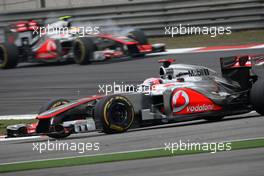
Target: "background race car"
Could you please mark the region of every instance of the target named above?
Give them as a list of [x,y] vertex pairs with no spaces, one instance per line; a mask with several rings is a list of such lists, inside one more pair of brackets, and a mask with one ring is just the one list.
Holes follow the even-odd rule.
[[[151,125],[199,119],[205,119],[209,121],[219,121],[225,116],[247,113],[255,109],[259,114],[264,115],[263,107],[264,101],[264,93],[263,89],[264,83],[263,74],[264,56],[233,56],[231,57],[225,57],[220,59],[222,73],[222,77],[217,76],[216,72],[208,68],[202,66],[179,64],[171,64],[172,60],[160,60],[164,64],[160,68],[160,78],[152,78],[146,79],[136,92],[128,92],[121,94],[91,96],[73,101],[62,99],[53,100],[41,108],[39,115],[37,117],[38,123],[33,134],[44,134],[54,138],[63,138],[68,136],[73,133],[87,132],[97,130],[101,130],[106,133],[119,133],[127,131],[128,129]],[[11,126],[7,128],[12,136],[19,136],[27,134],[20,133],[20,126]]]
[[67,17],[46,25],[42,25],[36,21],[32,20],[26,21],[22,21],[12,24],[5,29],[5,42],[0,44],[0,68],[14,68],[18,63],[25,62],[35,62],[54,63],[74,60],[77,64],[87,64],[93,61],[100,61],[113,58],[129,56],[135,57],[136,56],[143,56],[147,53],[157,52],[161,52],[165,50],[165,44],[149,44],[144,32],[139,29],[132,29],[126,36],[122,36],[115,34],[110,34],[97,31],[94,33],[85,33],[80,36],[80,28],[71,26],[71,22],[69,22]]

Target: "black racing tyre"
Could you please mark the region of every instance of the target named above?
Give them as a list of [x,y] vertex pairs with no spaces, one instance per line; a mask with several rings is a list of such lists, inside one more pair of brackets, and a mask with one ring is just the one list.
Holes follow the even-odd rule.
[[136,30],[131,31],[128,36],[128,37],[133,39],[139,42],[139,44],[144,45],[148,44],[148,40],[145,34],[142,30],[138,29],[134,29]]
[[7,129],[7,137],[22,137],[27,135],[28,133],[27,134],[27,130],[26,126],[21,126],[23,127],[19,127],[18,130],[14,131],[14,130]]
[[48,137],[56,139],[60,139],[65,138],[71,135],[71,133],[65,133],[61,132],[63,133],[56,133],[52,134],[54,133],[47,134]]
[[211,116],[213,117],[209,116],[208,117],[204,117],[205,120],[209,122],[215,122],[220,121],[225,117],[223,116]]
[[111,95],[113,96],[108,96],[100,100],[97,104],[95,108],[95,119],[99,120],[102,124],[103,132],[110,134],[115,133],[119,133],[127,131],[131,126],[133,123],[135,119],[135,114],[133,106],[129,100],[125,97],[120,95]]
[[[47,103],[40,108],[39,113],[40,114],[46,111],[59,106],[69,103],[69,100],[65,99],[55,99],[57,100],[52,100]],[[62,133],[51,133],[46,135],[52,138],[59,139],[67,137],[72,134],[70,133],[60,132]]]
[[41,107],[38,113],[40,114],[46,111],[59,106],[69,103],[69,100],[61,98],[59,99],[51,100],[45,104]]
[[260,115],[264,115],[264,79],[259,78],[252,86],[252,89],[250,91],[250,101],[253,106],[253,107],[257,113],[262,114]]
[[0,68],[4,69],[15,68],[18,63],[18,49],[15,45],[7,43],[1,43],[0,46]]
[[91,63],[91,61],[93,58],[94,51],[96,50],[96,46],[93,41],[91,37],[80,37],[82,38],[77,38],[74,42],[73,46],[74,58],[75,63],[82,65],[89,64]]

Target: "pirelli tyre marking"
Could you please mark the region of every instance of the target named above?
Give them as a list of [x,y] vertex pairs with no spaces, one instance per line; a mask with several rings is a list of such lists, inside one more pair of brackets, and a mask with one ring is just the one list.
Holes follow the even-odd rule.
[[76,42],[77,44],[78,42],[81,51],[80,54],[81,52],[81,57],[80,62],[81,62],[85,59],[86,53],[86,52],[84,44],[81,40],[77,39]]
[[[114,131],[119,131],[121,132],[127,130],[132,124],[134,120],[134,110],[132,105],[125,97],[119,96],[114,96],[116,97],[112,97],[109,101],[108,100],[104,107],[103,113],[105,124],[111,129],[116,130]],[[113,124],[111,121],[111,118],[109,112],[111,110],[113,103],[117,103],[120,105],[130,109],[126,109],[126,116],[123,122],[122,121],[122,126],[117,124]],[[130,111],[132,112],[129,112]]]

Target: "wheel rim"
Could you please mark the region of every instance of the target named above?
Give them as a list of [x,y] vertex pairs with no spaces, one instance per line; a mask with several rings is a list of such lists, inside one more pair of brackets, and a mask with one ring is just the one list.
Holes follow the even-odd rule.
[[110,106],[108,116],[112,123],[117,124],[127,124],[127,121],[129,113],[127,107],[124,103],[119,102],[115,102]]

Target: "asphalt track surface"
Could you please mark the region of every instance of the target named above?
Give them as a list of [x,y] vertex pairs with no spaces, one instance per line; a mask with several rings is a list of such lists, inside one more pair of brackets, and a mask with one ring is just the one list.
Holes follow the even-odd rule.
[[41,105],[51,99],[61,97],[72,99],[83,97],[89,95],[98,94],[99,89],[99,85],[104,85],[108,84],[113,85],[113,82],[119,83],[136,84],[142,83],[145,78],[154,77],[158,77],[159,67],[160,65],[157,61],[162,58],[175,58],[179,64],[180,63],[203,65],[219,71],[219,57],[226,56],[251,53],[251,54],[264,53],[263,49],[257,49],[253,50],[230,51],[220,52],[199,53],[187,54],[177,54],[169,56],[151,57],[135,59],[119,59],[113,63],[114,62],[107,62],[95,63],[90,65],[82,66],[74,64],[53,65],[33,64],[21,64],[17,69],[4,70],[0,70],[0,115],[32,114],[37,112]]
[[11,176],[15,175],[17,176],[32,175],[37,176],[58,175],[69,176],[76,175],[117,176],[133,176],[137,175],[150,176],[170,176],[174,175],[195,176],[237,176],[235,175],[244,176],[263,176],[263,165],[264,155],[260,155],[260,153],[264,153],[264,148],[258,148],[260,149],[255,149],[227,152],[212,154],[199,154],[197,155],[160,158],[141,160],[127,161],[110,163],[93,165],[88,165],[63,168],[55,168],[43,170],[24,171],[13,173],[2,174],[2,176]]
[[[219,57],[224,56],[247,54],[260,54],[264,51],[261,49],[252,50],[217,52],[185,54],[180,54],[168,56],[143,58],[112,62],[94,64],[85,66],[81,66],[73,64],[51,66],[39,65],[24,65],[12,70],[0,70],[0,104],[1,114],[5,115],[16,114],[26,114],[35,113],[41,104],[52,98],[59,97],[63,97],[72,99],[98,93],[98,84],[114,83],[112,82],[136,84],[141,83],[145,78],[158,76],[158,71],[159,65],[157,61],[162,58],[174,58],[180,63],[203,65],[219,71]],[[178,142],[181,140],[195,142],[211,142],[250,138],[263,137],[264,131],[264,117],[260,116],[255,113],[251,113],[234,117],[227,117],[224,121],[213,123],[207,123],[203,120],[173,124],[145,129],[134,130],[126,133],[113,135],[105,135],[101,133],[94,133],[78,135],[74,135],[58,142],[90,143],[100,142],[100,151],[88,151],[83,154],[103,153],[153,148],[158,147],[164,147],[164,142]],[[186,156],[176,157],[144,160],[140,161],[130,161],[78,167],[42,170],[41,172],[35,171],[19,172],[15,175],[28,175],[34,173],[33,175],[46,175],[51,172],[54,175],[66,175],[73,172],[77,175],[82,175],[91,173],[91,175],[105,175],[106,172],[110,175],[134,175],[138,174],[147,175],[212,175],[216,168],[216,175],[245,175],[250,172],[250,175],[263,175],[263,169],[259,166],[264,163],[263,153],[263,149],[234,151],[228,153],[210,154],[204,154],[193,156]],[[32,142],[46,142],[47,138],[42,139],[4,142],[0,142],[0,153],[1,163],[30,160],[83,155],[75,151],[47,151],[41,154],[37,151],[32,151],[33,146]],[[234,169],[232,174],[231,168]],[[248,168],[247,172],[243,172]]]

